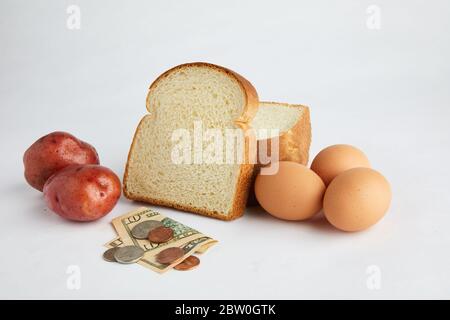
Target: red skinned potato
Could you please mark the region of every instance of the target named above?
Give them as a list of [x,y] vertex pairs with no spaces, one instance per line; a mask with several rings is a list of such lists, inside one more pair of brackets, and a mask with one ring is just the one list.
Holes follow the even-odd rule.
[[48,178],[58,171],[70,165],[79,164],[99,164],[99,157],[94,147],[89,144],[78,139],[74,136],[65,132],[54,132],[40,138],[29,147],[24,154],[23,159],[25,170],[25,180],[34,188],[41,191]]
[[113,209],[121,195],[121,184],[119,179],[115,173],[108,168],[98,165],[72,165],[58,172],[49,178],[45,184],[44,189],[44,197],[48,207],[62,217],[70,220],[81,221],[92,221],[103,217]]

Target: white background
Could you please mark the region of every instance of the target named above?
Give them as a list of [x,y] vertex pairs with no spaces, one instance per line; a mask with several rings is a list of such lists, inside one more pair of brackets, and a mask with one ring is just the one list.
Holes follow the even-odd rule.
[[[124,298],[128,299],[267,298],[450,298],[450,153],[450,64],[450,1],[440,1],[301,1],[166,1],[34,1],[0,0],[0,134],[1,138],[0,243],[0,298]],[[104,262],[101,257],[104,243],[116,236],[109,220],[141,205],[122,198],[116,208],[106,217],[93,223],[69,223],[46,209],[41,194],[27,185],[23,177],[22,154],[40,136],[56,130],[67,131],[96,146],[103,164],[122,176],[129,146],[136,126],[145,112],[145,99],[148,86],[157,75],[174,65],[192,61],[205,61],[223,65],[239,72],[254,84],[262,100],[308,104],[311,108],[313,135],[311,158],[323,147],[337,143],[354,144],[366,152],[375,168],[384,174],[393,186],[393,202],[387,215],[378,225],[364,232],[350,234],[337,231],[320,218],[313,221],[296,223],[277,220],[259,209],[249,210],[243,218],[232,222],[225,222],[163,208],[157,210],[218,239],[219,243],[203,256],[201,266],[194,271],[157,274],[138,265],[126,266]],[[66,27],[67,8],[72,3],[81,8],[81,30],[71,30]],[[381,29],[367,28],[367,7],[375,4],[381,11]],[[68,269],[73,264],[81,270],[81,287],[75,291],[67,287]],[[374,274],[370,266],[380,273],[380,289],[373,290],[366,284]]]

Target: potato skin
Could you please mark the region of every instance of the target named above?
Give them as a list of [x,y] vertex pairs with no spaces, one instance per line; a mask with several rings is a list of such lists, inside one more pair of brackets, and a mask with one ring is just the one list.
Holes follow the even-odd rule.
[[121,184],[119,179],[115,173],[108,168],[98,165],[72,165],[56,173],[48,179],[44,186],[44,197],[48,207],[62,217],[70,220],[81,221],[92,221],[103,217],[113,209],[120,197],[121,193]]
[[48,178],[58,171],[70,165],[77,164],[99,164],[99,157],[94,147],[89,144],[78,139],[74,136],[66,132],[54,132],[42,137],[32,144],[25,152],[23,158],[25,173],[24,173],[26,181],[34,188],[43,192],[43,187]]

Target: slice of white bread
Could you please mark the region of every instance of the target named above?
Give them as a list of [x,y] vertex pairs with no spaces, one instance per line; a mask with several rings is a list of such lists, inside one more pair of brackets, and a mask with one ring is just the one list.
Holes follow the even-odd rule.
[[[237,218],[243,214],[248,194],[252,181],[253,165],[248,163],[220,164],[177,164],[172,161],[173,131],[179,129],[186,129],[193,138],[194,121],[201,121],[203,128],[228,129],[245,130],[255,115],[259,104],[257,93],[253,86],[241,76],[223,67],[205,63],[188,63],[168,70],[155,80],[149,89],[147,97],[147,109],[149,113],[141,121],[137,129],[130,149],[123,182],[125,196],[130,199],[166,206],[226,220]],[[242,146],[247,156],[248,138]]]
[[[291,161],[300,163],[304,165],[308,164],[309,150],[311,142],[311,129],[309,108],[306,106],[272,102],[260,102],[258,112],[252,121],[251,125],[255,130],[258,141],[258,149],[262,143],[267,145],[268,154],[270,154],[272,140],[264,141],[269,137],[265,137],[257,133],[262,133],[264,129],[279,129],[279,161]],[[257,203],[252,185],[248,200],[248,206],[256,205]],[[258,173],[260,165],[256,165],[254,176]]]

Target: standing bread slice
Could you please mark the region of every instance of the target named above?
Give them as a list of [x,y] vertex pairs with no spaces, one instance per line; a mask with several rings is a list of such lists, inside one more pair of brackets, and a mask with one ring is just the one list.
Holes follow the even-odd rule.
[[[150,87],[147,97],[147,108],[150,114],[142,119],[137,129],[130,149],[124,177],[124,195],[131,199],[193,212],[225,220],[230,220],[243,215],[252,177],[253,167],[248,161],[229,163],[204,163],[196,148],[197,128],[218,130],[224,137],[227,130],[233,130],[243,134],[256,113],[259,101],[256,91],[252,85],[241,76],[220,66],[200,62],[180,65],[167,71],[157,78]],[[248,139],[244,138],[242,144],[236,143],[237,152],[247,158]],[[175,148],[189,154],[184,162],[174,161]],[[199,144],[202,150],[208,145],[203,139]]]

